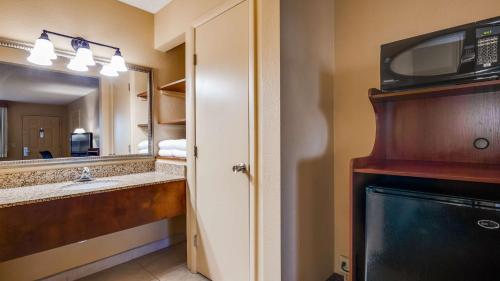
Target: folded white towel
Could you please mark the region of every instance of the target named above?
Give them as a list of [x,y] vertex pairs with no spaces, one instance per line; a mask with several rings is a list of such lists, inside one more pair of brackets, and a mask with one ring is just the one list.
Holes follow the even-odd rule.
[[139,150],[148,149],[149,145],[149,141],[148,140],[144,140],[140,142],[137,146],[137,147]]
[[187,144],[186,139],[179,139],[175,140],[164,140],[159,142],[158,145],[161,151],[162,150],[169,150],[174,149],[179,150],[183,150],[185,151],[187,147]]
[[149,153],[149,149],[141,149],[137,152],[140,154],[148,154]]
[[159,157],[160,156],[165,157],[171,157],[186,158],[187,156],[187,152],[183,150],[172,149],[168,150],[163,149],[158,152]]

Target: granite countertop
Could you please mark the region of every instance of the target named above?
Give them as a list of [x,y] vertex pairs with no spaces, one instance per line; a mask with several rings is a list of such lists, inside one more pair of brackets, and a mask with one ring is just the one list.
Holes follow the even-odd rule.
[[163,172],[148,172],[119,176],[105,177],[99,178],[89,183],[101,181],[117,181],[118,183],[114,185],[105,187],[100,187],[91,189],[73,190],[64,189],[65,186],[73,184],[73,181],[48,184],[9,188],[0,189],[0,208],[8,207],[58,199],[113,191],[123,189],[133,188],[182,180],[185,180],[184,176],[170,174]]

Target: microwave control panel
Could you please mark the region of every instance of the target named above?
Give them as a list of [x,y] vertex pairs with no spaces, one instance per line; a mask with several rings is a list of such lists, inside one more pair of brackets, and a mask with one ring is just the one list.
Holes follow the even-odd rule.
[[476,64],[483,67],[490,67],[498,63],[499,51],[498,45],[499,45],[500,26],[496,26],[490,27],[479,28],[476,30],[477,46],[477,57]]

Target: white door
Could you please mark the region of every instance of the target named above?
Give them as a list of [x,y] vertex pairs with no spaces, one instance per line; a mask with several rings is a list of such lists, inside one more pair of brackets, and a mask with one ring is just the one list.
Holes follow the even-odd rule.
[[197,58],[197,64],[195,68],[196,102],[196,145],[198,149],[198,156],[196,160],[196,208],[198,228],[197,270],[207,277],[215,281],[242,281],[249,280],[250,268],[250,232],[249,177],[245,171],[233,173],[233,166],[241,163],[247,165],[249,161],[249,5],[247,0],[194,29],[195,31],[195,50]]

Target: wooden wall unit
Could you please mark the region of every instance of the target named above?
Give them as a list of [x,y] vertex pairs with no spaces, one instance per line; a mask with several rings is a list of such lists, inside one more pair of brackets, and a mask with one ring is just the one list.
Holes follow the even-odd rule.
[[[476,196],[492,196],[499,197],[499,188],[491,188],[500,183],[500,80],[387,93],[374,89],[369,89],[369,98],[376,113],[376,139],[371,155],[367,157],[354,159],[351,163],[351,277],[355,281],[364,280],[365,218],[365,187],[371,184],[390,183],[394,185],[416,186],[420,185],[431,187],[428,191],[472,193]],[[474,141],[480,137],[489,140],[489,146],[484,149],[474,148]]]
[[10,207],[0,208],[0,262],[47,250],[119,231],[184,214],[186,209],[186,194],[185,179],[167,183],[73,197]]

